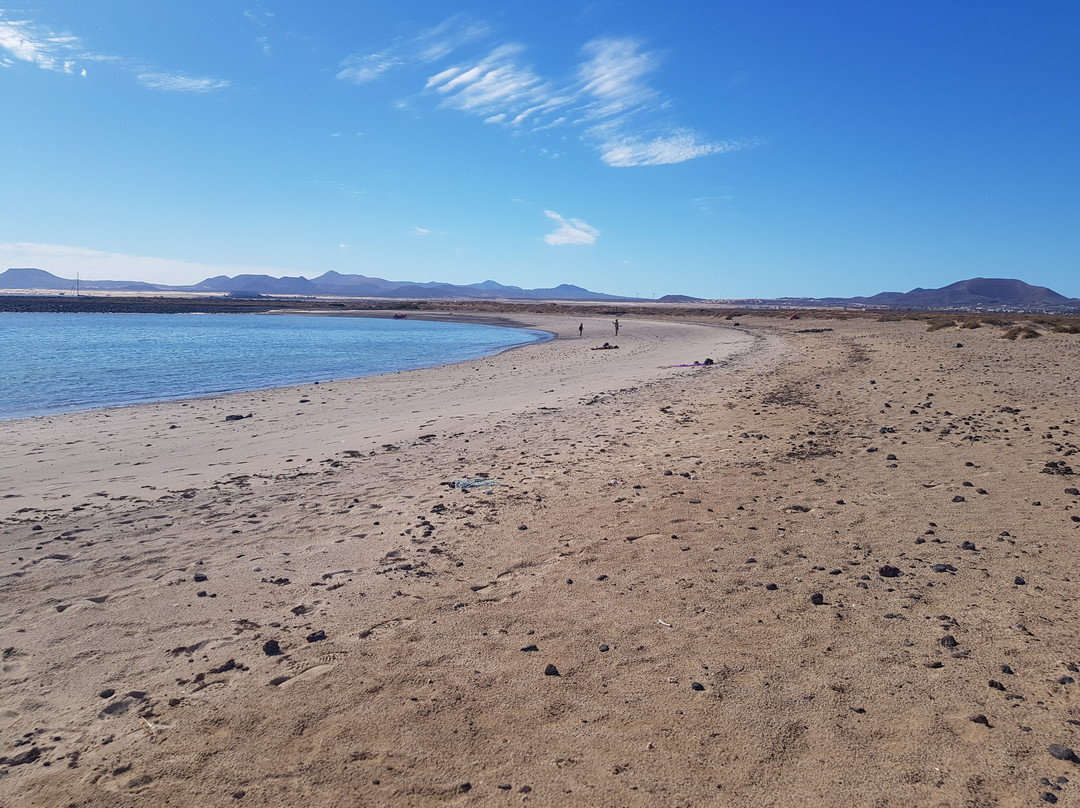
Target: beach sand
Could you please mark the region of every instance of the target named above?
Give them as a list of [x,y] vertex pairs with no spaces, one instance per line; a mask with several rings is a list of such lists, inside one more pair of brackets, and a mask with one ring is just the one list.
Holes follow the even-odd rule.
[[[1007,342],[1000,327],[928,330],[924,321],[743,316],[738,323],[625,318],[617,340],[605,319],[549,318],[518,313],[515,318],[560,334],[557,340],[443,368],[218,397],[5,422],[0,450],[0,806],[287,805],[753,805],[1000,806],[1080,802],[1080,767],[1054,744],[1080,751],[1080,625],[1074,607],[1080,588],[1080,425],[1080,336],[1063,334]],[[710,356],[712,368],[675,368]]]

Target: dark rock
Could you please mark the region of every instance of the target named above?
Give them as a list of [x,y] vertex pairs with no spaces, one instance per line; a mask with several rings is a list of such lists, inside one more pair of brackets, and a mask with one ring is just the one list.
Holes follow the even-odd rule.
[[1001,672],[1008,675],[1014,675],[1013,669],[1007,664],[1003,664],[1000,668]]
[[1049,754],[1056,759],[1064,761],[1080,763],[1080,759],[1077,758],[1076,754],[1072,748],[1057,743],[1049,745],[1048,750]]
[[306,641],[310,643],[325,640],[326,638],[326,634],[324,630],[318,630],[307,635]]
[[884,578],[893,578],[897,577],[902,573],[899,569],[893,566],[886,564],[879,569],[879,575]]
[[1068,488],[1063,492],[1068,495],[1075,496],[1080,496],[1080,489],[1073,487]]
[[988,682],[988,686],[994,689],[1004,692],[1006,689],[1002,683],[995,680],[991,680]]
[[236,791],[231,795],[235,799],[243,799],[246,794],[246,790],[241,789]]
[[943,667],[943,663],[935,660],[930,662],[924,663],[924,667],[931,669],[938,669]]
[[1058,799],[1054,793],[1050,792],[1045,792],[1041,795],[1041,799],[1046,802],[1053,804],[1058,802]]
[[538,646],[534,644],[531,644],[519,649],[523,652],[538,652]]
[[204,582],[208,580],[207,575],[202,573],[196,573],[193,577],[193,581],[197,583],[200,582]]
[[974,551],[976,550],[976,546],[973,542],[969,541],[964,541],[960,549],[965,550]]
[[810,597],[811,603],[816,606],[824,605],[824,597],[822,593],[813,593]]
[[896,455],[891,453],[887,455],[886,459],[890,461],[894,461],[898,459]]
[[277,640],[269,640],[263,644],[262,649],[265,655],[270,656],[282,655],[283,653]]
[[470,782],[464,782],[459,787],[460,792],[465,793],[469,792],[472,787]]
[[241,415],[234,414],[230,414],[225,417],[225,421],[236,421],[243,420],[245,416]]
[[937,564],[931,565],[931,569],[935,572],[940,573],[952,572],[956,572],[958,570],[956,568],[948,564],[941,563]]
[[953,497],[952,502],[957,503],[966,501],[964,496],[959,495],[957,495]]
[[528,526],[523,524],[524,525],[519,525],[518,530],[521,531],[528,530]]
[[1075,679],[1072,677],[1067,675],[1062,677],[1058,680],[1058,684],[1065,685],[1071,684],[1075,683]]
[[954,636],[950,634],[948,634],[939,639],[939,644],[942,646],[948,648],[953,648],[958,646],[958,643]]
[[0,758],[0,764],[11,766],[15,766],[33,763],[41,757],[41,750],[36,746],[31,746],[31,748],[14,756],[8,757]]
[[108,688],[103,690],[99,693],[99,697],[103,699],[107,699],[112,697],[115,693],[115,690],[111,688]]
[[560,676],[560,673],[555,665],[548,663],[544,671],[544,676]]
[[691,689],[695,691],[704,691],[705,689],[704,685],[698,682],[691,682]]
[[1020,576],[1016,576],[1014,580],[1015,585],[1019,586],[1026,585],[1026,580]]
[[993,728],[984,714],[980,714],[971,717],[970,720],[974,723],[983,725],[989,728]]
[[765,589],[769,591],[774,591],[778,589],[778,585],[774,583],[770,583],[765,585]]
[[601,644],[599,647],[599,651],[602,653],[609,651],[609,646],[605,644]]

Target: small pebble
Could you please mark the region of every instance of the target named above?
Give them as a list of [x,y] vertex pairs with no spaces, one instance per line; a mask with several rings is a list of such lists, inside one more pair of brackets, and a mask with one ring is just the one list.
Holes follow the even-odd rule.
[[326,634],[324,630],[318,630],[307,635],[306,641],[310,643],[325,640],[326,638]]
[[704,691],[705,689],[704,685],[698,682],[691,682],[691,689],[695,691]]
[[280,655],[283,653],[277,640],[269,640],[263,644],[263,651],[265,655],[270,656]]
[[1022,576],[1017,576],[1014,580],[1015,585],[1019,586],[1026,585],[1026,581]]
[[814,593],[810,595],[810,600],[813,605],[819,606],[824,604],[824,597],[822,593]]
[[605,644],[601,644],[599,647],[599,651],[602,653],[609,651],[609,646]]
[[99,693],[99,697],[103,699],[107,699],[112,697],[115,693],[115,690],[111,688],[108,688],[103,690]]
[[523,652],[536,652],[539,650],[537,645],[531,644],[519,649]]
[[544,676],[561,676],[557,668],[554,664],[553,664],[548,663],[544,671]]
[[901,572],[897,567],[885,564],[879,570],[879,575],[884,578],[894,578],[899,576]]

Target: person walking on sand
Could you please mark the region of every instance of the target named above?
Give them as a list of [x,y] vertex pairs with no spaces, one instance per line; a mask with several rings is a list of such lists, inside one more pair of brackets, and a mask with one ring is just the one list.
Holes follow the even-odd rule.
[[615,336],[617,337],[619,332],[619,328],[620,326],[618,318],[617,318],[613,321]]
[[583,323],[579,323],[579,337],[580,339],[583,335]]

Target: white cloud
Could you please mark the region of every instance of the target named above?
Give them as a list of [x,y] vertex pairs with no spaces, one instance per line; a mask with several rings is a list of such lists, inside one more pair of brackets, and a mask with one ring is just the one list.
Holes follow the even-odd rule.
[[582,94],[591,98],[587,110],[591,115],[605,118],[638,110],[657,101],[658,93],[647,85],[645,78],[658,68],[660,60],[656,54],[641,51],[639,42],[631,39],[599,39],[589,42],[582,51],[588,58],[577,70],[583,83]]
[[426,228],[415,226],[413,229],[413,233],[418,236],[426,236],[431,234],[431,230]]
[[277,277],[296,274],[296,269],[290,269],[237,265],[211,265],[177,260],[107,252],[82,247],[24,242],[0,242],[0,268],[17,267],[33,267],[43,269],[61,277],[74,278],[78,273],[83,279],[136,281],[174,285],[191,285],[216,275],[265,274]]
[[[581,48],[579,61],[564,78],[542,76],[525,60],[526,48],[518,43],[487,44],[480,53],[438,66],[448,56],[492,36],[486,25],[465,22],[456,16],[442,24],[378,52],[350,57],[337,77],[363,84],[397,69],[415,65],[437,65],[424,83],[423,93],[439,99],[439,106],[478,116],[484,123],[509,128],[516,134],[578,127],[587,142],[594,146],[607,166],[620,167],[672,164],[753,145],[750,141],[714,141],[691,129],[665,121],[672,103],[648,82],[663,62],[660,53],[646,50],[638,39],[605,37],[593,39]],[[399,109],[412,106],[400,101]]]
[[55,70],[69,73],[74,71],[74,62],[64,57],[79,49],[77,38],[69,36],[59,36],[43,30],[26,20],[17,20],[5,21],[2,17],[4,11],[0,8],[0,49],[10,54],[10,58],[4,57],[5,66],[14,66],[12,59],[32,63],[45,70]]
[[544,214],[558,224],[556,230],[544,237],[546,243],[553,246],[568,245],[592,245],[600,234],[598,230],[578,219],[566,219],[556,212],[545,209]]
[[28,20],[5,20],[5,10],[0,8],[0,66],[13,67],[17,60],[34,64],[43,69],[85,77],[88,71],[80,66],[80,62],[113,63],[120,69],[133,74],[142,85],[151,89],[186,92],[206,92],[230,86],[228,81],[207,78],[203,79],[193,78],[183,74],[162,72],[127,58],[94,53],[86,49],[78,37],[68,34],[56,34]]
[[145,72],[137,75],[138,81],[146,87],[152,89],[173,92],[191,92],[202,93],[226,88],[231,85],[229,81],[207,78],[195,78],[180,74],[174,74],[159,72]]
[[678,129],[669,134],[648,139],[632,136],[620,136],[614,132],[603,130],[593,130],[599,136],[601,159],[607,164],[614,167],[624,167],[675,164],[706,155],[720,154],[744,148],[749,143],[737,141],[701,142],[692,130]]
[[501,122],[509,115],[514,115],[516,120],[544,107],[552,98],[552,90],[530,68],[517,65],[516,58],[523,49],[515,44],[498,47],[478,63],[467,69],[450,69],[430,78],[425,87],[444,96],[444,105],[489,118],[494,118]]
[[415,64],[426,65],[446,57],[458,49],[487,35],[488,31],[486,25],[469,22],[459,15],[447,20],[439,25],[424,30],[413,36],[401,39],[393,45],[378,52],[352,55],[342,62],[342,69],[337,73],[336,78],[360,84],[370,82],[393,70]]

